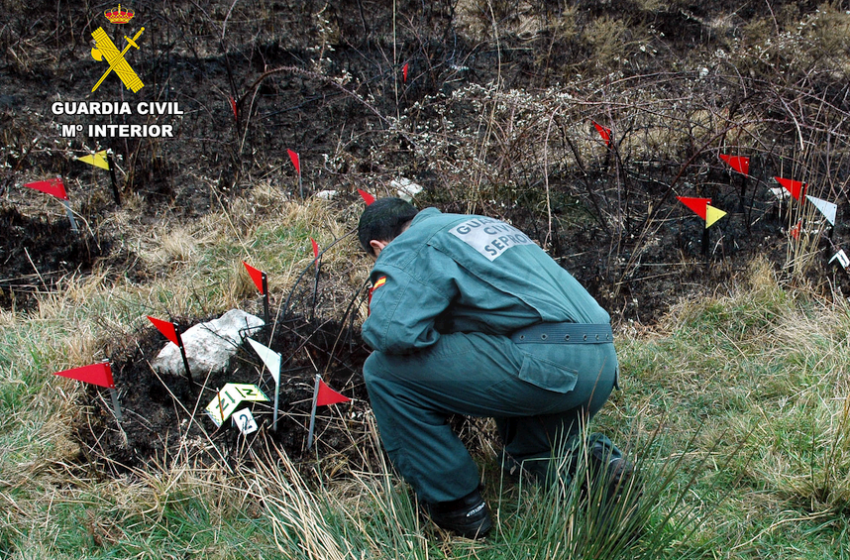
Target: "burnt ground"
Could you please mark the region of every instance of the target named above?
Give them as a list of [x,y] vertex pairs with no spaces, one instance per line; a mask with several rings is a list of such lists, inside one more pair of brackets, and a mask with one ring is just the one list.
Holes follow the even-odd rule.
[[24,311],[31,309],[35,303],[35,294],[52,292],[63,278],[74,275],[83,276],[92,272],[96,265],[112,269],[112,275],[119,274],[139,280],[143,275],[142,268],[134,256],[117,246],[109,237],[86,232],[74,233],[67,218],[52,219],[47,215],[30,217],[22,214],[14,207],[0,209],[0,230],[2,234],[0,251],[0,308]]
[[[116,385],[122,389],[120,395],[124,417],[120,429],[112,413],[110,395],[106,392],[90,386],[81,403],[85,411],[74,428],[86,463],[116,475],[147,468],[153,463],[163,467],[182,462],[205,467],[223,463],[235,466],[248,459],[248,449],[260,453],[272,442],[283,448],[295,463],[310,465],[318,453],[332,465],[336,462],[359,464],[365,459],[358,448],[368,436],[363,427],[368,400],[360,368],[368,352],[350,328],[331,321],[309,321],[300,315],[279,322],[273,335],[267,328],[251,336],[283,355],[280,389],[280,414],[276,431],[272,429],[272,408],[275,386],[267,371],[264,375],[261,361],[246,342],[232,359],[227,369],[191,384],[184,376],[160,375],[148,364],[165,344],[162,335],[152,327],[140,332],[122,347],[115,347],[113,355],[113,374]],[[269,398],[269,402],[245,403],[239,407],[250,406],[259,427],[257,432],[243,437],[228,421],[219,429],[203,410],[225,383],[256,383]],[[350,402],[319,409],[316,420],[316,448],[307,450],[305,445],[316,367],[321,371],[327,384],[351,398]],[[182,331],[198,320],[177,320]]]
[[[810,2],[789,3],[780,10],[719,0],[646,12],[647,2],[612,1],[493,3],[460,13],[473,2],[398,2],[396,15],[389,3],[355,0],[336,2],[136,2],[137,19],[128,29],[147,28],[139,51],[131,50],[127,59],[147,84],[134,96],[115,78],[90,92],[104,68],[91,59],[91,31],[104,25],[119,46],[126,31],[108,26],[98,7],[3,0],[0,6],[7,19],[0,27],[0,308],[27,312],[37,292],[54,291],[63,277],[104,268],[143,284],[147,277],[142,265],[122,247],[111,219],[116,210],[106,173],[73,160],[96,149],[114,152],[122,197],[140,199],[134,223],[164,225],[194,220],[233,201],[261,181],[294,195],[298,184],[286,149],[299,150],[306,195],[333,188],[341,215],[350,214],[359,187],[386,197],[390,180],[405,175],[425,187],[416,204],[506,218],[543,244],[610,311],[616,323],[654,324],[678,299],[705,297],[737,281],[755,256],[767,258],[787,283],[807,282],[817,293],[850,295],[849,275],[826,262],[840,248],[850,246],[850,231],[840,223],[834,232],[817,236],[812,266],[796,277],[786,269],[790,222],[766,188],[772,177],[795,165],[821,181],[822,196],[839,204],[838,216],[847,215],[850,158],[834,149],[819,120],[827,113],[838,123],[848,115],[846,79],[837,79],[833,68],[780,66],[784,52],[776,52],[768,65],[732,56],[751,47],[759,29],[793,28],[818,7]],[[300,302],[279,325],[270,346],[289,360],[281,390],[282,422],[276,434],[268,430],[270,406],[255,405],[262,429],[244,440],[232,428],[217,430],[205,415],[187,413],[205,405],[226,381],[259,381],[258,359],[244,347],[225,373],[195,392],[180,378],[156,378],[148,364],[165,342],[152,327],[105,342],[119,388],[127,419],[119,432],[108,408],[108,393],[88,388],[76,432],[82,448],[81,465],[92,463],[116,474],[174,460],[239,462],[269,438],[307,466],[316,455],[303,449],[314,371],[323,371],[328,384],[357,400],[322,413],[317,425],[319,455],[358,464],[367,402],[360,369],[367,352],[347,318],[324,309],[314,318]],[[533,91],[562,84],[578,103],[568,118],[586,125],[583,131],[556,123],[550,136],[563,144],[544,180],[535,143],[549,135],[548,119],[492,146],[484,163],[493,171],[477,187],[487,194],[475,199],[466,191],[479,176],[464,169],[464,135],[428,151],[418,128],[436,113],[455,120],[437,132],[447,137],[489,111],[486,98],[451,100],[465,85],[497,82],[506,90]],[[682,106],[671,127],[670,148],[649,155],[634,149],[635,138],[655,141],[643,119],[663,105],[625,107],[631,90],[654,89]],[[55,116],[53,101],[176,101],[184,115]],[[24,182],[62,175],[76,211],[90,227],[73,236],[65,220],[22,203],[44,195],[21,188]],[[58,127],[75,123],[173,125],[173,139],[63,137]],[[703,222],[675,201],[675,195],[709,197],[729,214],[709,230],[709,254],[703,254]],[[718,153],[737,153],[739,139],[759,135],[751,145],[751,179],[741,202],[739,177],[718,161]],[[597,142],[589,119],[615,124],[615,140],[607,150]],[[620,31],[615,49],[592,32],[603,24]],[[497,43],[489,34],[491,9],[496,10],[503,31]],[[792,152],[799,133],[806,133],[813,150],[802,155]],[[725,115],[721,124],[706,125],[705,114]],[[794,103],[776,100],[783,83]],[[741,114],[762,128],[734,124]],[[718,50],[732,53],[720,63],[712,57]],[[203,318],[182,318],[183,330]],[[271,396],[268,375],[259,383]],[[810,217],[806,229],[822,228]],[[818,109],[803,114],[812,99]],[[410,77],[400,80],[405,63]]]

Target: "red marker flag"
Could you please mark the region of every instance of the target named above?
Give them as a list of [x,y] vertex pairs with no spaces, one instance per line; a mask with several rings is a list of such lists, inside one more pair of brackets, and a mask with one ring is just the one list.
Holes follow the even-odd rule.
[[403,70],[403,82],[406,83],[408,75],[408,71],[409,65],[408,63],[405,63],[402,70]]
[[288,153],[291,160],[299,176],[301,175],[299,154],[292,150],[288,148]]
[[[311,241],[314,255],[314,261],[316,268],[316,270],[317,276],[319,272],[319,259],[318,261],[319,253],[319,248],[317,243],[311,236],[310,241]],[[316,280],[318,281],[318,276]]]
[[266,295],[263,287],[263,277],[264,273],[258,269],[254,268],[243,261],[243,264],[261,295]]
[[96,385],[113,389],[115,388],[110,364],[107,362],[72,369],[53,373],[53,374]]
[[703,219],[707,219],[707,207],[712,202],[710,198],[683,197],[677,196],[677,199],[688,207]]
[[184,366],[186,373],[187,380],[194,386],[194,382],[183,343],[181,338],[174,323],[148,316],[148,318],[161,333],[169,340],[179,347]]
[[591,121],[594,126],[605,143],[606,145],[610,145],[611,129],[606,128],[593,121]]
[[337,392],[329,387],[323,380],[319,379],[316,400],[316,407],[347,402],[351,400],[351,399]]
[[33,182],[24,184],[25,187],[40,191],[51,195],[63,200],[69,200],[61,177],[49,180]]
[[312,245],[314,256],[315,259],[318,259],[319,255],[319,248],[317,243],[311,236],[310,240]]
[[238,117],[237,106],[236,102],[233,97],[229,98],[235,121],[238,121]]
[[316,375],[316,381],[314,389],[313,402],[311,409],[311,413],[308,431],[307,446],[308,449],[312,447],[316,412],[317,407],[346,402],[352,400],[335,391],[326,385],[319,375]]
[[744,176],[748,176],[749,164],[749,158],[745,157],[720,154],[719,157],[724,161],[731,167],[736,171],[744,175]]
[[358,192],[365,202],[367,206],[372,204],[375,200],[375,197],[361,189],[358,189]]
[[802,225],[802,220],[790,229],[789,233],[792,238],[796,240],[798,240],[800,236]]
[[790,193],[793,198],[799,201],[801,194],[805,193],[806,188],[807,184],[798,181],[786,179],[779,177],[775,177],[775,180],[781,184]]
[[147,317],[160,332],[169,340],[178,346],[182,346],[180,339],[177,332],[176,327],[172,322],[162,320],[149,316]]

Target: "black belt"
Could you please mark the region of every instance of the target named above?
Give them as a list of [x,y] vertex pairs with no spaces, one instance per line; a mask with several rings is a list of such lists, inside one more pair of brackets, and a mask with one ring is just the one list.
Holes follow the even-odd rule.
[[516,344],[525,344],[529,343],[544,344],[600,344],[613,342],[613,334],[610,324],[590,324],[566,322],[562,323],[541,323],[518,330],[511,335],[511,340]]

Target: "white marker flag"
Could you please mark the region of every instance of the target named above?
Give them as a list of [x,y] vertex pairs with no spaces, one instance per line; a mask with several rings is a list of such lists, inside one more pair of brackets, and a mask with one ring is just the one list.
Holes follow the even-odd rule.
[[837,212],[837,205],[826,200],[806,195],[806,197],[826,218],[830,224],[834,226]]
[[775,188],[769,188],[769,191],[780,201],[790,197],[790,193],[785,189],[781,187]]
[[276,431],[279,409],[279,397],[280,377],[281,355],[267,347],[249,338],[248,340],[254,349],[260,357],[270,372],[275,381],[275,391],[273,413],[273,420],[272,429]]
[[846,269],[850,264],[850,260],[842,248],[839,252],[834,255],[828,262],[832,264],[832,261],[837,259],[839,263],[842,267]]
[[260,357],[270,372],[276,383],[279,383],[280,370],[281,364],[281,355],[267,347],[249,338],[248,341]]

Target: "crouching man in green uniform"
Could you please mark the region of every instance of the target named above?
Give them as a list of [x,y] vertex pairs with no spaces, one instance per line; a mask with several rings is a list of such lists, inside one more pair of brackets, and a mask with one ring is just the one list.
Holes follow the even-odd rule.
[[[618,367],[608,315],[585,289],[527,236],[503,221],[480,216],[445,214],[432,207],[420,212],[399,198],[382,198],[367,206],[360,219],[358,231],[361,246],[376,259],[371,273],[370,312],[361,332],[374,351],[364,364],[364,376],[384,447],[397,470],[415,490],[421,507],[437,525],[468,537],[482,537],[491,527],[490,512],[480,493],[477,467],[446,419],[452,414],[495,418],[504,446],[503,460],[507,471],[526,471],[543,482],[552,480],[552,455],[578,434],[580,427],[602,407],[617,381]],[[606,437],[596,435],[591,453],[613,477],[630,467]]]

